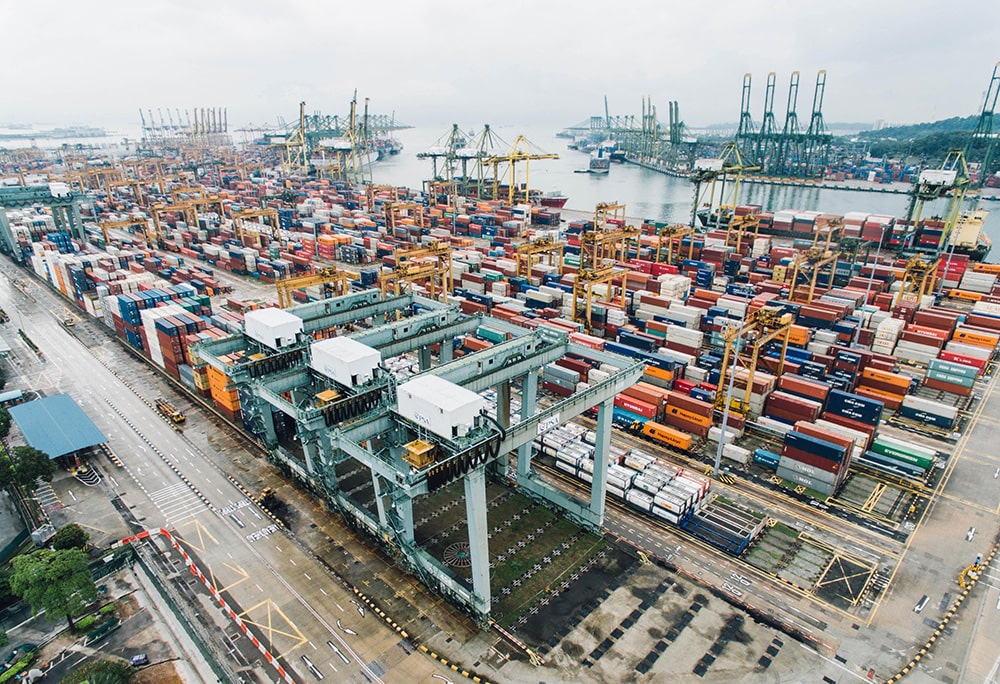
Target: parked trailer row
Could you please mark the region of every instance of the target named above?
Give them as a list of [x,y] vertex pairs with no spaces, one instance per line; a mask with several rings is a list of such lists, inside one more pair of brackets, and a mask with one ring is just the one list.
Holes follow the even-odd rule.
[[[607,493],[635,509],[688,531],[692,535],[730,554],[741,555],[764,529],[764,517],[717,498],[709,501],[710,481],[642,451],[635,449],[623,452],[619,450],[610,454],[606,482]],[[565,430],[559,429],[535,442],[543,453],[555,456],[555,466],[559,471],[587,483],[593,483],[594,447],[586,442],[587,433],[575,429]]]

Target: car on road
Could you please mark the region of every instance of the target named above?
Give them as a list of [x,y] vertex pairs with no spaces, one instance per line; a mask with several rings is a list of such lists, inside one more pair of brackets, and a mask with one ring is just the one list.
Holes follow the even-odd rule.
[[149,664],[149,659],[146,653],[131,655],[130,662],[133,667],[141,667]]

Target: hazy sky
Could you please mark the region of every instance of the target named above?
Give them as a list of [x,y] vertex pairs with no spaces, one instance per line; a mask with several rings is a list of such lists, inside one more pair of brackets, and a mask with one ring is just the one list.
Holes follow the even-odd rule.
[[608,95],[612,114],[639,114],[641,96],[650,95],[664,121],[669,100],[679,100],[682,118],[690,125],[737,121],[743,73],[753,73],[752,113],[759,123],[767,71],[777,72],[776,115],[782,124],[790,72],[801,71],[799,118],[807,121],[817,69],[829,72],[824,110],[826,121],[924,121],[977,112],[1000,51],[1000,3],[995,0],[888,0],[790,1],[608,0],[483,2],[306,0],[3,0],[0,6],[2,53],[0,121],[117,126],[138,123],[138,108],[228,107],[230,127],[297,117],[298,102],[305,99],[308,112],[346,113],[353,89],[371,99],[371,112],[395,112],[397,119],[411,124],[572,124],[603,111],[603,96]]

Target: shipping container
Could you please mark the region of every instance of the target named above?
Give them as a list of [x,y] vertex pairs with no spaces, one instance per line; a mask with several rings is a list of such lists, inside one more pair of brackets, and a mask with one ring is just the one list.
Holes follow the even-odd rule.
[[647,421],[643,427],[642,434],[656,441],[676,449],[687,452],[691,450],[693,443],[692,435],[680,431],[665,425],[651,421]]

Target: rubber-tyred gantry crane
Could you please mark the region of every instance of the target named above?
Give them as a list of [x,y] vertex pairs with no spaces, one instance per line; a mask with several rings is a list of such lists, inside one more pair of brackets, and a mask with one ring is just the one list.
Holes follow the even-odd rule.
[[321,268],[314,273],[282,279],[275,282],[279,307],[283,309],[292,306],[294,303],[292,291],[318,285],[322,286],[324,298],[346,295],[350,292],[350,285],[349,274],[336,268]]
[[742,325],[735,325],[724,332],[725,346],[719,379],[720,390],[716,393],[715,406],[716,410],[725,410],[728,393],[720,389],[727,380],[727,373],[736,371],[735,367],[738,363],[747,371],[746,385],[742,395],[731,399],[730,409],[743,416],[747,416],[754,377],[760,352],[770,342],[778,339],[782,342],[776,375],[780,376],[783,370],[790,331],[793,320],[792,313],[782,313],[781,308],[765,306],[747,315]]

